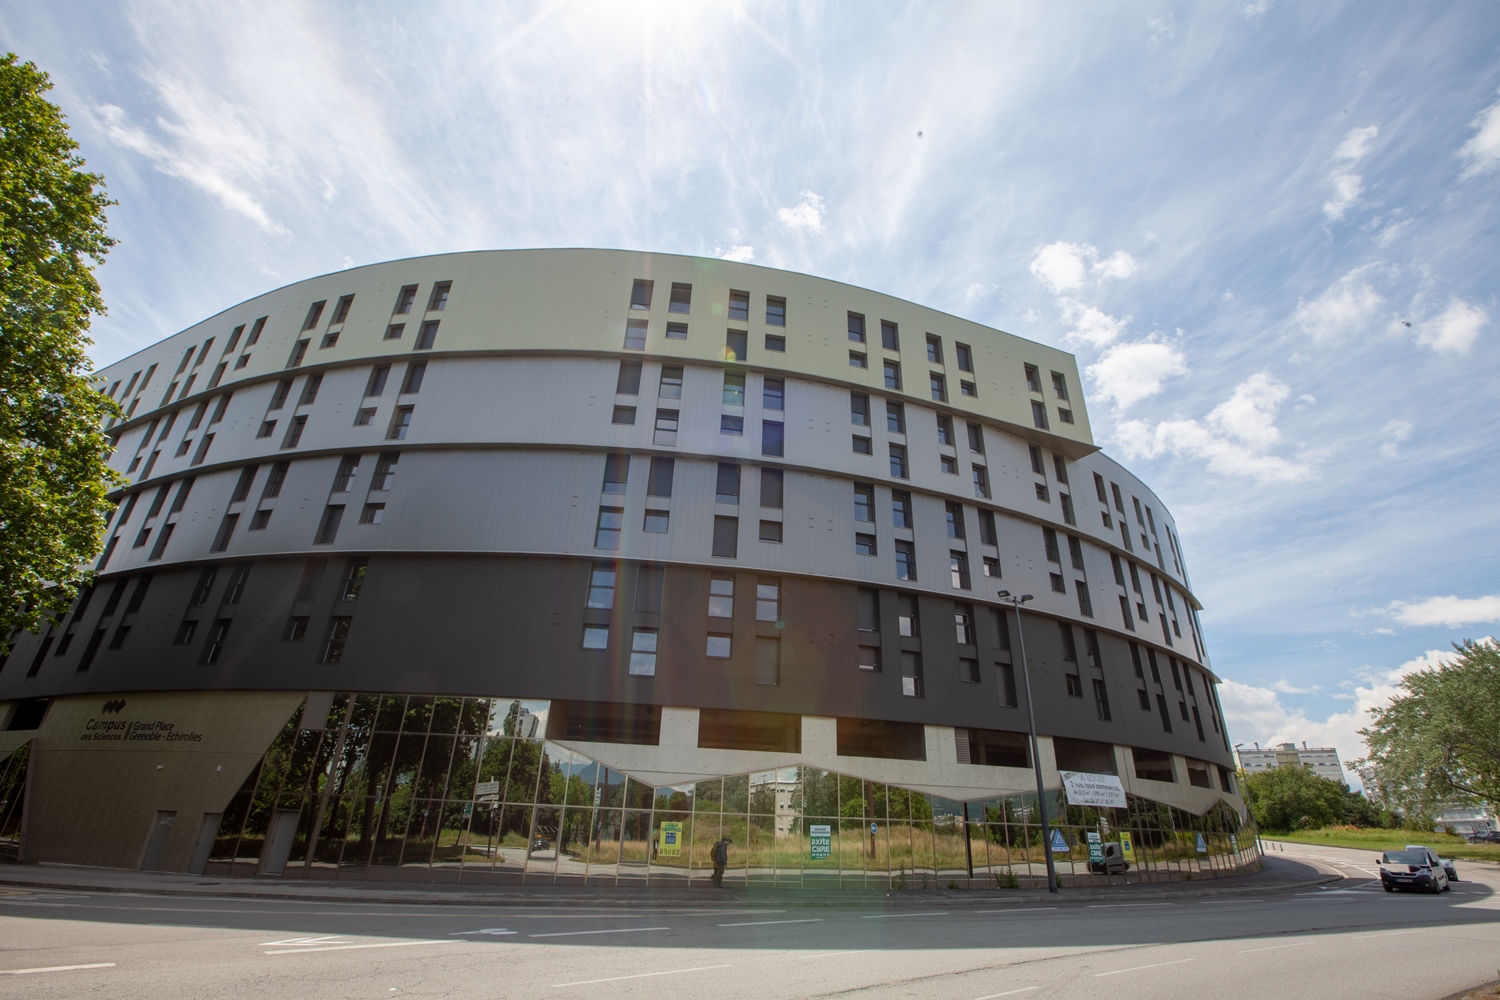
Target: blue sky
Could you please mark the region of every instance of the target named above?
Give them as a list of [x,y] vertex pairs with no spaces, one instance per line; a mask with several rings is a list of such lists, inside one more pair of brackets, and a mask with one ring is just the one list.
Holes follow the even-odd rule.
[[1362,710],[1387,698],[1400,673],[1435,661],[1455,638],[1493,634],[1499,621],[1500,243],[1500,23],[1494,3],[1413,4],[1252,2],[1091,4],[531,3],[508,4],[42,3],[0,1],[0,43],[44,67],[91,165],[108,177],[117,247],[100,274],[111,312],[96,322],[94,357],[102,365],[247,297],[308,275],[405,255],[487,247],[616,246],[752,260],[876,288],[1076,352],[1085,373],[1098,442],[1153,484],[1177,517],[1235,740],[1331,742],[1356,757]]

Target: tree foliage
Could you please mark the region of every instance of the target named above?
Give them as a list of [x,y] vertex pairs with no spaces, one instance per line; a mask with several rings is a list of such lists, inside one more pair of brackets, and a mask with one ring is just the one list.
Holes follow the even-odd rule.
[[1343,783],[1324,778],[1299,765],[1289,764],[1252,774],[1241,774],[1241,785],[1253,816],[1261,828],[1268,831],[1283,832],[1299,829],[1315,829],[1337,823],[1365,827],[1387,827],[1395,825],[1397,817],[1381,809],[1360,794],[1351,791]]
[[1449,805],[1478,801],[1500,809],[1500,643],[1468,640],[1454,645],[1457,659],[1405,677],[1401,685],[1403,691],[1387,707],[1372,709],[1373,724],[1362,732],[1371,753],[1359,764],[1367,784],[1383,802],[1415,814],[1434,815]]
[[88,384],[87,332],[92,314],[105,311],[93,270],[114,243],[105,230],[103,177],[86,171],[59,109],[43,97],[52,86],[46,74],[11,53],[0,59],[0,241],[5,253],[0,268],[0,651],[16,629],[34,630],[66,609],[88,577],[85,564],[98,553],[110,506],[106,493],[118,480],[106,464],[111,444],[102,432],[102,420],[118,412],[114,402]]

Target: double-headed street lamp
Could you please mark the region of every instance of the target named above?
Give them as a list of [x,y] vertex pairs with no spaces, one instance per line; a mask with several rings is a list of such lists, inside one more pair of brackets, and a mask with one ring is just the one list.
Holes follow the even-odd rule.
[[1049,837],[1050,833],[1043,777],[1039,755],[1037,733],[1031,692],[1032,686],[1024,643],[1024,634],[1020,611],[1023,604],[1033,599],[1033,595],[1025,594],[1015,597],[1007,590],[1000,590],[997,595],[999,600],[1012,605],[1016,612],[1017,628],[1016,632],[1025,684],[1032,761],[1036,782],[1042,839],[1049,893],[1058,893],[1057,880]]

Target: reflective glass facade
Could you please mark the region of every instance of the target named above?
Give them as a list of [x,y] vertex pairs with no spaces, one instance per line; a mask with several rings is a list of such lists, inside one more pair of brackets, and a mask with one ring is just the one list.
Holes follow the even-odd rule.
[[[283,874],[303,877],[483,882],[619,882],[708,878],[711,846],[723,835],[732,838],[727,876],[731,881],[812,884],[822,881],[898,887],[957,883],[1005,887],[1044,879],[1043,840],[1032,795],[960,802],[807,765],[737,774],[676,786],[648,785],[545,738],[548,702],[339,693],[324,718],[296,712],[224,812],[207,874]],[[1229,874],[1258,862],[1254,833],[1223,801],[1200,816],[1131,795],[1124,810],[1065,806],[1060,791],[1049,805],[1059,872],[1070,882],[1102,877],[1089,874],[1089,837],[1131,844],[1131,881]]]

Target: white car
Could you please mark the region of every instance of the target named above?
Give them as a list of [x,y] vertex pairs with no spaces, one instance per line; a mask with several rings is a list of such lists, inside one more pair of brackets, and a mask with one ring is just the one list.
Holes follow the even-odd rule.
[[1456,872],[1456,866],[1452,860],[1440,858],[1429,848],[1422,845],[1407,845],[1406,850],[1424,851],[1438,864],[1442,867],[1447,876],[1449,882],[1455,882],[1460,881]]
[[1419,848],[1385,852],[1377,859],[1382,886],[1388,893],[1400,889],[1415,889],[1436,894],[1448,890],[1449,886],[1447,875],[1440,862],[1427,848]]

